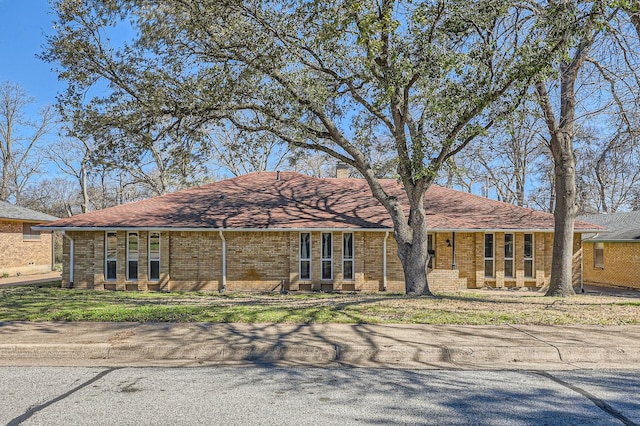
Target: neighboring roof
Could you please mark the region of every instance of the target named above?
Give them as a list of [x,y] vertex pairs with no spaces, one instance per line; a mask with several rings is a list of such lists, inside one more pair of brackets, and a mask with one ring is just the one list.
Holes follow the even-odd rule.
[[53,216],[22,207],[14,205],[4,201],[0,201],[0,219],[6,219],[30,222],[38,222],[38,223],[55,221],[57,218]]
[[[62,219],[50,224],[45,228],[68,229],[103,229],[126,228],[157,229],[393,229],[389,214],[373,196],[365,179],[316,178],[292,172],[260,172],[246,175],[141,201]],[[553,230],[553,215],[433,185],[426,194],[427,228],[435,230]],[[380,182],[388,193],[397,197],[408,207],[406,193],[394,179],[384,179]],[[599,226],[578,222],[576,230],[601,230]]]
[[606,227],[609,232],[601,233],[587,237],[591,240],[606,241],[635,241],[640,242],[640,211],[631,211],[633,212],[602,214],[596,215],[581,216],[580,219]]

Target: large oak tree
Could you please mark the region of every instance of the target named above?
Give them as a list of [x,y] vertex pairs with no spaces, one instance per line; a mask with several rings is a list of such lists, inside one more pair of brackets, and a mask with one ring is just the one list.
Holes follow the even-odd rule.
[[[425,194],[444,163],[469,143],[515,109],[527,88],[550,72],[550,61],[562,50],[570,35],[581,22],[562,16],[567,10],[526,1],[478,0],[429,1],[389,0],[277,1],[261,0],[60,0],[55,3],[58,33],[49,38],[44,58],[60,65],[60,76],[69,82],[68,91],[60,96],[60,102],[79,111],[87,108],[108,121],[130,119],[126,126],[135,130],[163,120],[176,128],[187,126],[200,131],[213,124],[232,125],[243,133],[270,134],[293,147],[321,151],[355,168],[367,181],[375,197],[387,210],[392,220],[408,294],[429,294],[426,272],[428,257]],[[368,132],[376,134],[378,140],[391,140],[397,160],[397,177],[405,189],[409,205],[405,206],[380,185],[369,154],[372,142],[360,136]],[[116,43],[121,28],[132,29],[132,40]]]

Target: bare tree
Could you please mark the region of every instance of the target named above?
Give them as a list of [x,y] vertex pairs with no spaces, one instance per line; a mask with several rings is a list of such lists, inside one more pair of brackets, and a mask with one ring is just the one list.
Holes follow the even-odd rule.
[[603,31],[604,24],[611,21],[617,13],[618,9],[608,10],[608,1],[593,1],[589,10],[581,10],[588,7],[580,2],[576,4],[563,3],[562,7],[570,7],[577,13],[584,13],[587,17],[573,49],[569,51],[567,57],[558,64],[558,92],[559,107],[557,111],[549,94],[549,84],[557,82],[552,80],[545,82],[540,80],[535,86],[536,92],[549,134],[549,144],[554,163],[555,202],[554,215],[555,220],[554,231],[553,254],[550,283],[546,296],[567,296],[575,293],[573,287],[573,255],[574,223],[579,210],[576,177],[577,164],[574,149],[574,139],[576,132],[576,86],[580,72],[598,35]]
[[526,205],[527,199],[525,190],[535,172],[534,167],[541,154],[544,147],[544,140],[541,135],[541,122],[538,114],[533,111],[533,105],[524,103],[520,109],[514,113],[512,118],[496,126],[485,136],[477,139],[469,149],[461,155],[457,162],[465,165],[457,167],[458,174],[449,177],[465,190],[471,191],[471,186],[475,183],[483,185],[485,194],[489,196],[489,187],[495,192],[495,196],[498,200],[522,206]]
[[77,213],[77,205],[79,201],[76,184],[73,180],[65,178],[54,178],[52,179],[44,179],[35,184],[30,184],[23,196],[21,204],[26,207],[58,217],[68,217],[74,215],[74,209]]
[[[142,128],[132,129],[117,120],[104,120],[101,126],[92,125],[90,130],[86,130],[87,123],[76,121],[69,134],[83,140],[88,139],[95,141],[90,160],[94,166],[100,164],[107,169],[115,171],[121,182],[128,181],[127,185],[143,185],[151,195],[162,195],[170,191],[182,189],[199,184],[209,177],[204,162],[209,157],[208,150],[203,143],[204,135],[200,132],[192,131],[184,132],[170,123],[162,124],[156,123]],[[82,120],[90,120],[87,116]]]
[[581,213],[591,214],[602,213],[613,213],[620,210],[627,210],[631,209],[636,190],[640,185],[640,145],[636,136],[618,131],[612,135],[607,135],[599,137],[591,131],[589,141],[579,144],[578,160],[581,179],[579,186],[579,193],[583,193],[583,203],[581,207]]
[[287,158],[288,162],[288,169],[315,177],[332,177],[334,172],[335,160],[327,154],[314,152],[302,149],[294,149]]
[[236,176],[258,171],[277,170],[281,168],[290,152],[290,148],[287,143],[267,133],[249,134],[233,127],[215,126],[207,136],[208,144],[213,153],[213,162],[220,167],[229,171]]
[[0,182],[0,200],[6,200],[13,196],[19,202],[21,193],[39,168],[39,160],[34,158],[33,149],[40,140],[51,130],[54,123],[54,114],[51,107],[43,108],[36,119],[31,120],[26,117],[25,109],[34,102],[33,98],[28,96],[21,86],[8,82],[0,84],[0,167],[1,171]]
[[62,139],[48,147],[45,151],[45,155],[49,160],[53,161],[61,172],[71,177],[77,182],[81,199],[80,209],[82,213],[87,213],[89,208],[88,181],[88,176],[90,165],[90,159],[94,148],[86,141],[75,138],[69,138],[67,139]]

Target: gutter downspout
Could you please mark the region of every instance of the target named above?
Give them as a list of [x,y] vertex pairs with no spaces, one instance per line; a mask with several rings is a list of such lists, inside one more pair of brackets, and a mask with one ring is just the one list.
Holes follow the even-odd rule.
[[383,242],[383,291],[387,291],[387,240],[389,236],[389,231],[386,231],[385,236]]
[[457,269],[456,262],[456,256],[455,241],[456,233],[454,232],[452,232],[452,270],[456,270]]
[[69,288],[73,288],[74,284],[74,258],[75,244],[74,239],[73,239],[67,235],[65,231],[63,230],[61,235],[70,241],[70,250],[69,259],[70,257],[69,266]]
[[580,281],[581,293],[585,294],[584,283],[584,252],[582,248],[581,247],[582,254],[581,252],[580,273]]
[[[580,256],[580,291],[583,295],[585,293],[584,284],[584,246],[583,241],[581,235]],[[593,251],[595,255],[595,243],[594,245],[594,249]]]
[[223,230],[219,230],[219,235],[222,241],[222,288],[220,289],[220,293],[224,293],[226,290],[226,280],[227,276],[226,271],[226,240],[223,234]]
[[51,271],[55,271],[55,240],[57,235],[56,235],[55,231],[51,231]]

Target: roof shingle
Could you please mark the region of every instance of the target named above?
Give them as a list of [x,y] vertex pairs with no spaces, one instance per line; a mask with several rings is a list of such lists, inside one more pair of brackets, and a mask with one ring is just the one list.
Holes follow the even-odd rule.
[[[392,229],[392,222],[386,210],[373,196],[364,179],[315,178],[292,172],[261,172],[246,175],[137,202],[58,220],[46,226],[59,229],[86,228],[211,229]],[[437,186],[430,186],[425,199],[429,230],[553,230],[553,215]],[[399,198],[408,209],[406,193],[394,179],[382,179],[381,183],[387,192]],[[576,230],[597,230],[602,228],[583,222],[576,222]]]
[[595,215],[581,216],[579,219],[603,226],[609,230],[609,232],[605,232],[591,237],[590,239],[602,241],[608,240],[609,241],[636,241],[640,242],[640,211],[634,211],[630,212],[624,212],[604,214]]
[[43,213],[26,208],[14,205],[4,201],[0,201],[0,219],[6,219],[33,222],[50,222],[56,220],[56,217]]

